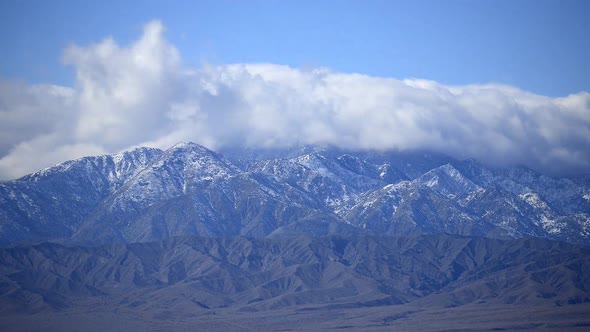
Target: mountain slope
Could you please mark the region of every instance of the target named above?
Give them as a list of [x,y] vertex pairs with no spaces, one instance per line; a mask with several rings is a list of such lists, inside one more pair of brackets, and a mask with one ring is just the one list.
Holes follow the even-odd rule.
[[300,202],[294,195],[284,196],[280,183],[268,178],[258,178],[253,174],[243,171],[221,156],[201,146],[190,143],[183,143],[168,150],[154,163],[145,168],[118,190],[106,199],[81,229],[75,234],[74,239],[79,242],[110,242],[114,239],[130,242],[158,240],[173,236],[194,235],[219,237],[244,235],[249,236],[264,236],[287,224],[309,220],[328,223],[336,221],[337,217],[326,211],[316,209]]
[[23,241],[36,241],[71,236],[83,222],[103,200],[126,183],[131,178],[144,167],[158,158],[163,153],[158,149],[140,148],[131,151],[109,156],[88,157],[64,163],[32,174],[13,181],[0,182],[0,246]]

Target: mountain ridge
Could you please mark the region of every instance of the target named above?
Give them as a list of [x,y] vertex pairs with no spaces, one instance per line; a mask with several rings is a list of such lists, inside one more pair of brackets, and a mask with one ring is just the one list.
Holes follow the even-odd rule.
[[[468,235],[514,238],[529,236],[583,243],[590,241],[590,199],[590,187],[587,181],[565,178],[555,179],[524,168],[504,169],[489,169],[474,160],[461,161],[437,154],[385,153],[345,151],[341,149],[307,147],[272,158],[270,152],[262,152],[247,159],[237,151],[226,157],[193,142],[182,142],[164,151],[152,148],[139,148],[113,155],[80,158],[10,181],[0,183],[0,245],[52,240],[82,242],[124,241],[129,242],[160,240],[172,236],[192,235],[205,236],[268,236],[272,234],[330,235],[338,229],[349,235],[351,225],[359,232],[374,234],[385,231],[390,235],[445,232]],[[396,185],[399,189],[394,200],[391,190]],[[373,208],[372,201],[382,202]]]

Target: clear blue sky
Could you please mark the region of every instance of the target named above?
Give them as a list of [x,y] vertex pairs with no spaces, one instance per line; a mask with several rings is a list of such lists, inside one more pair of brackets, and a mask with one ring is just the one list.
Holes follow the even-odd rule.
[[179,50],[185,62],[197,66],[203,61],[223,63],[267,62],[297,67],[320,66],[339,71],[398,78],[425,78],[448,84],[486,83],[491,82],[513,85],[539,94],[559,96],[590,89],[590,0],[530,1],[477,0],[467,1],[228,1],[130,1],[0,0],[0,78],[22,80],[34,83],[52,83],[73,85],[73,70],[60,64],[62,49],[72,43],[83,45],[111,36],[124,45],[140,36],[143,24],[153,19],[160,19],[167,28],[166,36]]

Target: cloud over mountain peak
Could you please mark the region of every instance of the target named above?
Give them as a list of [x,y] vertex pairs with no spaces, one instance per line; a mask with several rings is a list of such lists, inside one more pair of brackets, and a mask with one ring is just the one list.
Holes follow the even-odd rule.
[[387,78],[336,72],[323,68],[305,70],[274,64],[205,65],[195,69],[184,64],[178,50],[164,38],[164,26],[157,20],[145,25],[142,37],[129,45],[119,45],[111,38],[86,46],[71,46],[64,51],[63,62],[75,68],[77,80],[74,88],[49,85],[28,85],[6,82],[0,84],[0,170],[0,178],[12,178],[61,161],[91,154],[115,152],[141,145],[163,148],[184,140],[191,140],[213,148],[238,144],[256,147],[271,147],[307,144],[325,144],[359,149],[396,150],[425,149],[445,153],[458,158],[475,158],[486,163],[499,165],[520,164],[556,174],[565,174],[586,171],[590,166],[590,93],[583,92],[559,98],[537,95],[509,86],[495,84],[450,86],[427,80]]

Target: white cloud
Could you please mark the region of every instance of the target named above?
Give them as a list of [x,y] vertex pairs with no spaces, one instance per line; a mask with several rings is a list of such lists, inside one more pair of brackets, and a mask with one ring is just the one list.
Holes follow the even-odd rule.
[[30,140],[40,135],[46,135],[61,130],[66,130],[71,124],[66,120],[76,117],[71,103],[74,90],[67,88],[49,85],[43,85],[29,86],[23,83],[5,82],[0,81],[0,156],[6,155],[12,147],[19,143]]
[[431,81],[413,79],[403,80],[333,72],[327,69],[302,70],[271,64],[206,65],[201,68],[190,68],[184,65],[176,48],[164,39],[162,23],[155,21],[147,24],[140,39],[128,46],[120,46],[111,38],[90,46],[72,46],[64,51],[64,63],[76,67],[77,83],[74,88],[40,85],[30,86],[8,82],[0,83],[0,178],[11,178],[64,160],[92,154],[116,152],[136,145],[147,145],[166,148],[181,140],[190,140],[215,148],[226,145],[243,144],[254,146],[286,146],[300,144],[329,144],[358,149],[430,149],[461,158],[471,157],[493,164],[521,164],[551,172],[575,172],[590,169],[590,93],[583,92],[562,98],[552,98],[533,94],[508,86],[492,85],[447,86]]
[[154,133],[158,134],[162,130],[161,125],[164,120],[167,106],[177,98],[182,97],[182,91],[178,91],[178,84],[182,82],[182,70],[177,50],[163,39],[163,26],[157,21],[145,25],[143,36],[130,47],[121,48],[110,38],[98,44],[85,47],[72,46],[65,50],[63,59],[66,64],[76,67],[78,87],[76,102],[79,110],[79,122],[75,133],[77,140],[99,142],[109,150],[124,148],[132,141],[140,139],[149,139]]

